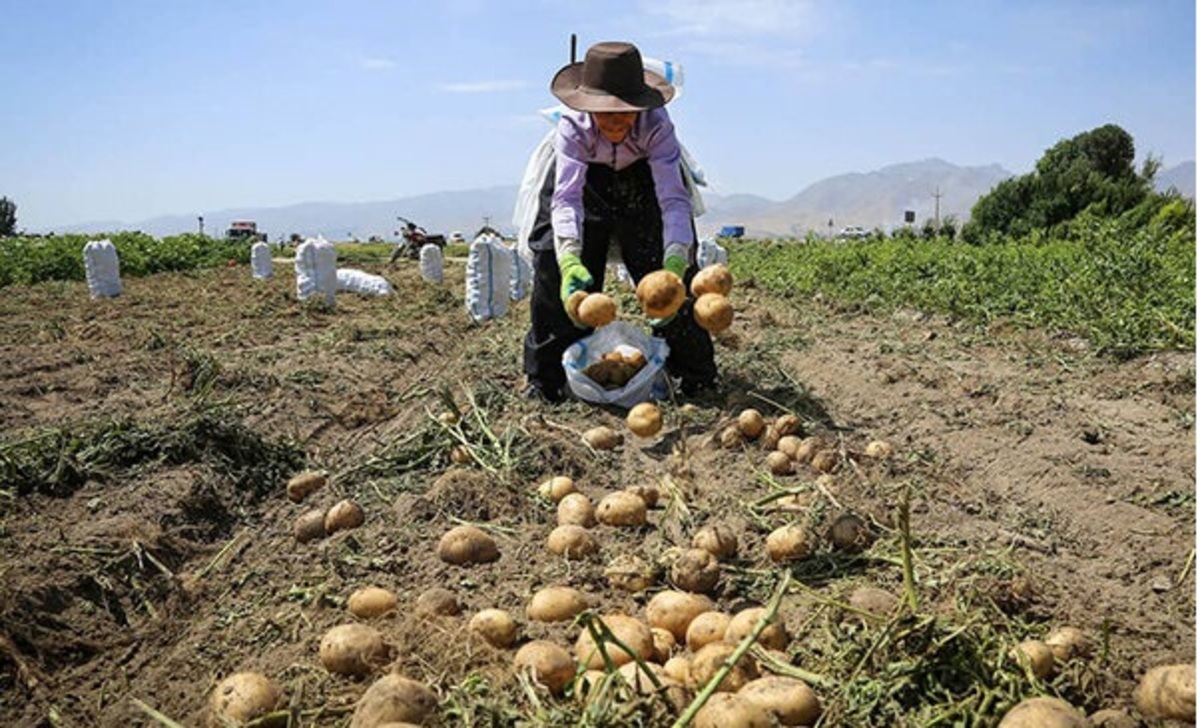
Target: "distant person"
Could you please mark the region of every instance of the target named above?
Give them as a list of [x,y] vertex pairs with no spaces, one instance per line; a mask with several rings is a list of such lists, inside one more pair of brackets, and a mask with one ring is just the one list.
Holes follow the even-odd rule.
[[[666,79],[644,68],[639,50],[630,43],[606,42],[590,46],[583,62],[566,65],[552,78],[551,92],[573,111],[562,114],[554,139],[554,158],[541,190],[537,217],[528,241],[533,254],[534,280],[531,301],[531,325],[523,346],[526,396],[559,403],[567,395],[562,356],[570,345],[592,331],[568,317],[566,301],[575,290],[602,291],[609,245],[616,245],[634,282],[659,269],[671,270],[687,283],[695,272],[695,238],[691,202],[681,167],[681,149],[665,106],[675,93]],[[682,394],[689,397],[713,386],[717,376],[712,339],[694,320],[690,300],[671,319],[652,322],[655,335],[663,337],[671,348],[666,364],[669,374],[680,378]]]

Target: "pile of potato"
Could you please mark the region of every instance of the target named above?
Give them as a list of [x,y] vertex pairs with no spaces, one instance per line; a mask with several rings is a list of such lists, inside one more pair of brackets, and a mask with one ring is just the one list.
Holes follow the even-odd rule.
[[615,350],[605,354],[598,360],[583,369],[582,373],[593,381],[607,390],[613,390],[623,388],[647,363],[644,353],[632,347],[622,345]]

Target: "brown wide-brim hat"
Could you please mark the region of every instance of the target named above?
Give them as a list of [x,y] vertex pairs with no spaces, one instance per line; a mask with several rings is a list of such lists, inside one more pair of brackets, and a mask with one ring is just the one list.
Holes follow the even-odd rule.
[[634,45],[622,42],[603,42],[590,46],[583,61],[567,65],[558,71],[551,82],[551,92],[566,105],[575,110],[590,112],[635,112],[661,107],[668,103],[674,95],[674,87],[662,76],[644,68],[640,53]]

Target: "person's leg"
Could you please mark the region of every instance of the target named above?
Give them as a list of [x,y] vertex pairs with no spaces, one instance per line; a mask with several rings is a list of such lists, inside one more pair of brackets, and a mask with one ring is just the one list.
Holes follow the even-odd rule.
[[[622,206],[623,214],[617,218],[615,234],[625,265],[635,283],[647,274],[661,269],[663,264],[662,220],[648,163],[640,162],[618,173],[616,200]],[[688,299],[669,323],[654,329],[654,334],[665,339],[670,349],[666,364],[668,373],[682,379],[684,394],[693,394],[714,384],[717,376],[714,347],[710,335],[696,323],[692,314],[692,301]],[[685,274],[684,285],[689,285],[698,268],[692,260]]]

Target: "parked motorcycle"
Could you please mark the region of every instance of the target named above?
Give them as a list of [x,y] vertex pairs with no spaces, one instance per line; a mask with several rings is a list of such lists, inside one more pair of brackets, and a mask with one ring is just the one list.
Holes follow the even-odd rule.
[[403,230],[396,233],[402,237],[402,241],[394,250],[389,260],[389,265],[402,258],[417,259],[423,246],[431,243],[436,245],[440,248],[444,248],[447,242],[445,236],[441,234],[430,234],[422,227],[402,217],[396,218],[404,224]]

